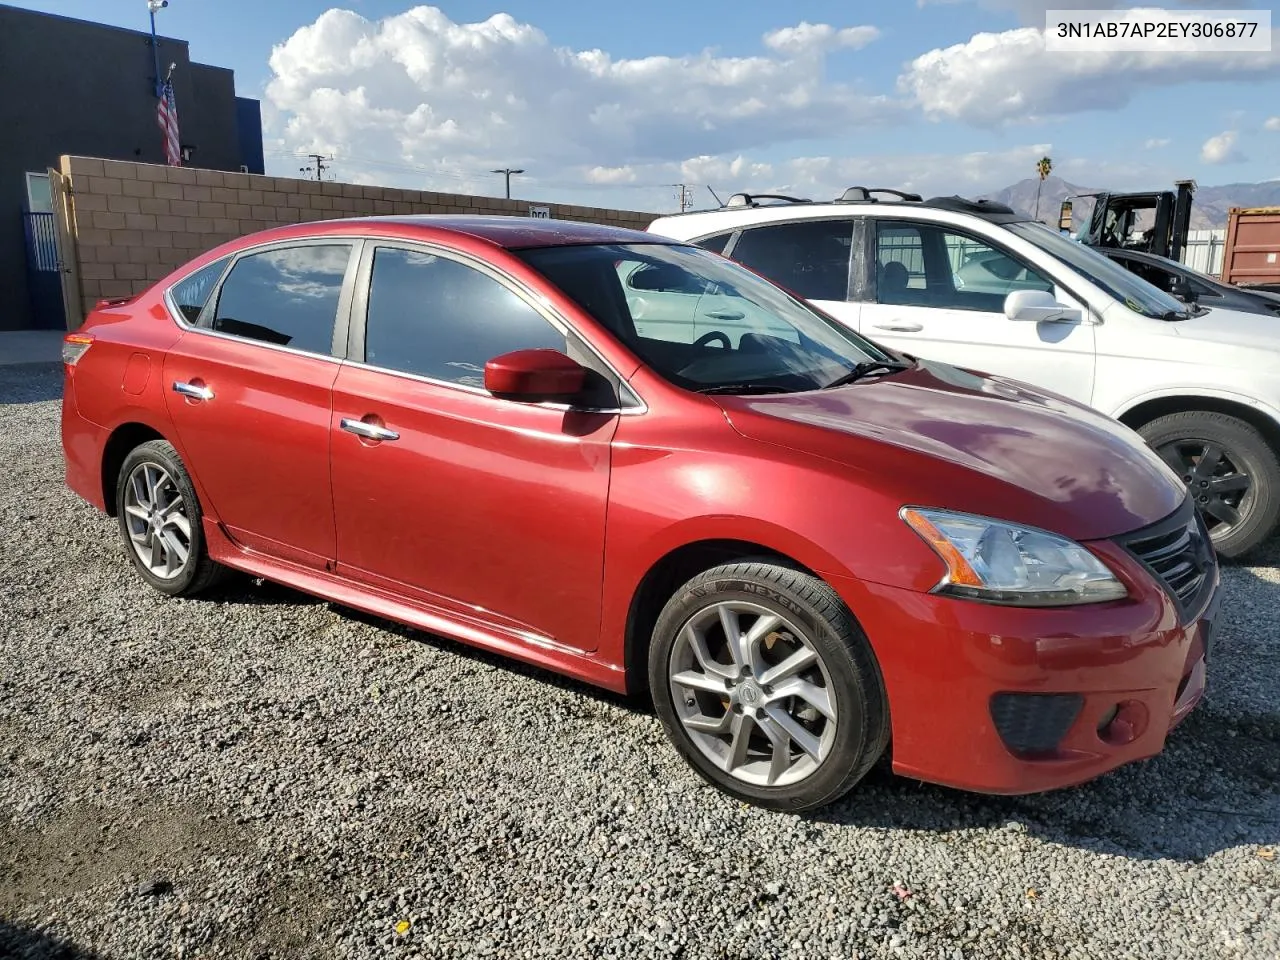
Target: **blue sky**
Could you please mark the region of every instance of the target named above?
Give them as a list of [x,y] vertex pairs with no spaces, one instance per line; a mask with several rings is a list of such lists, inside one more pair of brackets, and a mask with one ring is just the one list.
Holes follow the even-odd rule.
[[[269,172],[296,172],[294,155],[313,149],[334,153],[340,179],[497,194],[502,182],[486,172],[493,166],[522,166],[529,172],[512,186],[518,196],[670,210],[675,181],[724,193],[744,187],[786,189],[817,196],[855,182],[950,193],[988,191],[1033,174],[1035,158],[1048,151],[1063,177],[1085,186],[1154,187],[1188,175],[1206,184],[1280,178],[1280,51],[1269,54],[1221,54],[1188,62],[1171,55],[1095,57],[1083,67],[1068,54],[1046,54],[1022,28],[1043,22],[1043,9],[1070,5],[1074,0],[907,0],[875,4],[817,0],[751,5],[714,0],[617,4],[576,1],[437,2],[438,12],[411,14],[409,0],[351,0],[335,5],[354,14],[325,13],[336,4],[303,0],[175,0],[157,16],[161,33],[189,40],[193,59],[235,69],[239,94],[264,99]],[[44,0],[17,5],[144,30],[147,24],[146,0]],[[1094,0],[1077,6],[1122,6],[1122,0]]]

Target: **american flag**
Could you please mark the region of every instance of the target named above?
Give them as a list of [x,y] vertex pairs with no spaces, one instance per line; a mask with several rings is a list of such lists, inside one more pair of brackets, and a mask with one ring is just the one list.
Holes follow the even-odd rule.
[[172,80],[167,78],[161,87],[157,108],[157,122],[163,132],[165,156],[167,165],[180,166],[182,162],[179,135],[178,120]]

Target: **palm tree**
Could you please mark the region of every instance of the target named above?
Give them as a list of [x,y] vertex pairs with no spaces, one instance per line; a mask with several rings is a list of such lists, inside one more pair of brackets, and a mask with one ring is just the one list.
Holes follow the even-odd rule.
[[1052,161],[1050,157],[1044,156],[1038,161],[1036,166],[1040,182],[1037,188],[1037,193],[1035,213],[1035,219],[1038,220],[1041,190],[1042,190],[1044,180],[1049,176],[1052,170]]

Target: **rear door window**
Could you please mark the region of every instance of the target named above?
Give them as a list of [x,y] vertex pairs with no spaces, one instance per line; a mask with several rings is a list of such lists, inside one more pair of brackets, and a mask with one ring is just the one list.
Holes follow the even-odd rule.
[[821,301],[842,301],[847,300],[853,229],[853,218],[834,220],[815,220],[769,225],[744,230],[733,248],[731,258],[802,298]]
[[316,354],[331,354],[338,305],[352,248],[351,243],[341,244],[313,244],[276,248],[244,256],[236,261],[219,291],[217,304],[209,323],[211,329],[218,332]]

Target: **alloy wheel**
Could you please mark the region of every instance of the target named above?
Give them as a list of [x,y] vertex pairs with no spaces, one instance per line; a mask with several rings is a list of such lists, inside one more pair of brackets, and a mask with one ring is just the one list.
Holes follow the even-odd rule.
[[756,785],[779,786],[797,783],[814,773],[831,752],[838,721],[833,685],[818,650],[804,632],[775,611],[744,601],[723,601],[699,610],[682,626],[669,658],[669,682],[678,720],[697,748],[723,771],[736,779]]
[[1212,536],[1221,537],[1237,526],[1248,509],[1252,484],[1251,478],[1237,463],[1229,451],[1221,443],[1197,439],[1178,439],[1157,447],[1158,454],[1183,479]]
[[185,499],[171,474],[159,463],[145,462],[137,465],[128,476],[124,493],[124,510],[130,543],[138,558],[151,574],[163,580],[171,580],[182,573],[191,555],[191,526]]

